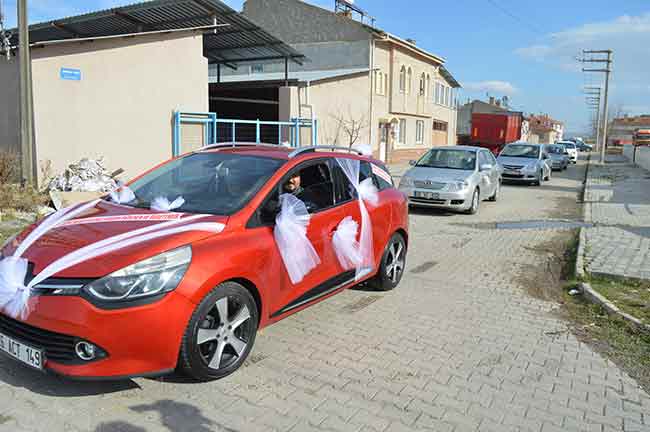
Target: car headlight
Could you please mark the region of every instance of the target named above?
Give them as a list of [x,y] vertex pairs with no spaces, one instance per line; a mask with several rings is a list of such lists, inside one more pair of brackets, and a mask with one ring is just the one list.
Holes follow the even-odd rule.
[[85,286],[85,290],[98,299],[112,301],[138,298],[160,294],[174,290],[182,279],[192,259],[192,251],[190,246],[186,246],[169,251],[128,266]]
[[400,182],[400,188],[405,187],[412,187],[414,186],[414,182],[413,178],[407,177],[402,177],[401,181]]
[[536,171],[537,167],[537,166],[536,162],[531,163],[527,164],[524,168],[525,171]]
[[447,183],[447,190],[450,192],[455,192],[464,190],[469,187],[469,183],[466,181],[455,181],[453,182]]

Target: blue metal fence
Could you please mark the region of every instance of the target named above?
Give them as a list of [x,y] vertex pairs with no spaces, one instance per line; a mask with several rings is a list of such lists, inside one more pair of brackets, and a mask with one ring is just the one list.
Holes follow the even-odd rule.
[[216,113],[200,113],[175,111],[174,115],[173,128],[173,156],[178,155],[189,149],[184,147],[183,125],[197,125],[201,127],[200,138],[203,145],[214,144],[224,142],[251,142],[284,145],[295,147],[318,144],[318,121],[314,119],[295,118],[290,121],[283,122],[279,121],[241,120],[219,118]]

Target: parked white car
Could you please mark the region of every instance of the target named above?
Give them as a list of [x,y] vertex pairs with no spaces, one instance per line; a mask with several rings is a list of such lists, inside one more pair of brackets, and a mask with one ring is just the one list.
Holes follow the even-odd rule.
[[578,159],[578,150],[575,143],[571,141],[560,141],[555,144],[564,146],[567,151],[571,163],[576,164]]

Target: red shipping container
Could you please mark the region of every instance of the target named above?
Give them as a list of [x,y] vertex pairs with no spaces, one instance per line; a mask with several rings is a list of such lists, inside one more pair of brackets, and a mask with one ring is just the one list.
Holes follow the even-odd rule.
[[473,113],[472,116],[472,123],[471,140],[473,145],[489,148],[495,153],[498,153],[502,147],[506,144],[518,141],[521,137],[522,121],[522,113],[497,114]]

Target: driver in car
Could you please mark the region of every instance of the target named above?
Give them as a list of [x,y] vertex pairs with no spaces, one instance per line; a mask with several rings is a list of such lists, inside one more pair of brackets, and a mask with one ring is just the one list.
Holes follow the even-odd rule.
[[316,207],[314,201],[309,192],[302,187],[301,182],[301,176],[299,172],[294,172],[289,179],[288,178],[283,186],[284,192],[291,194],[302,201],[303,201],[308,210],[314,210]]

